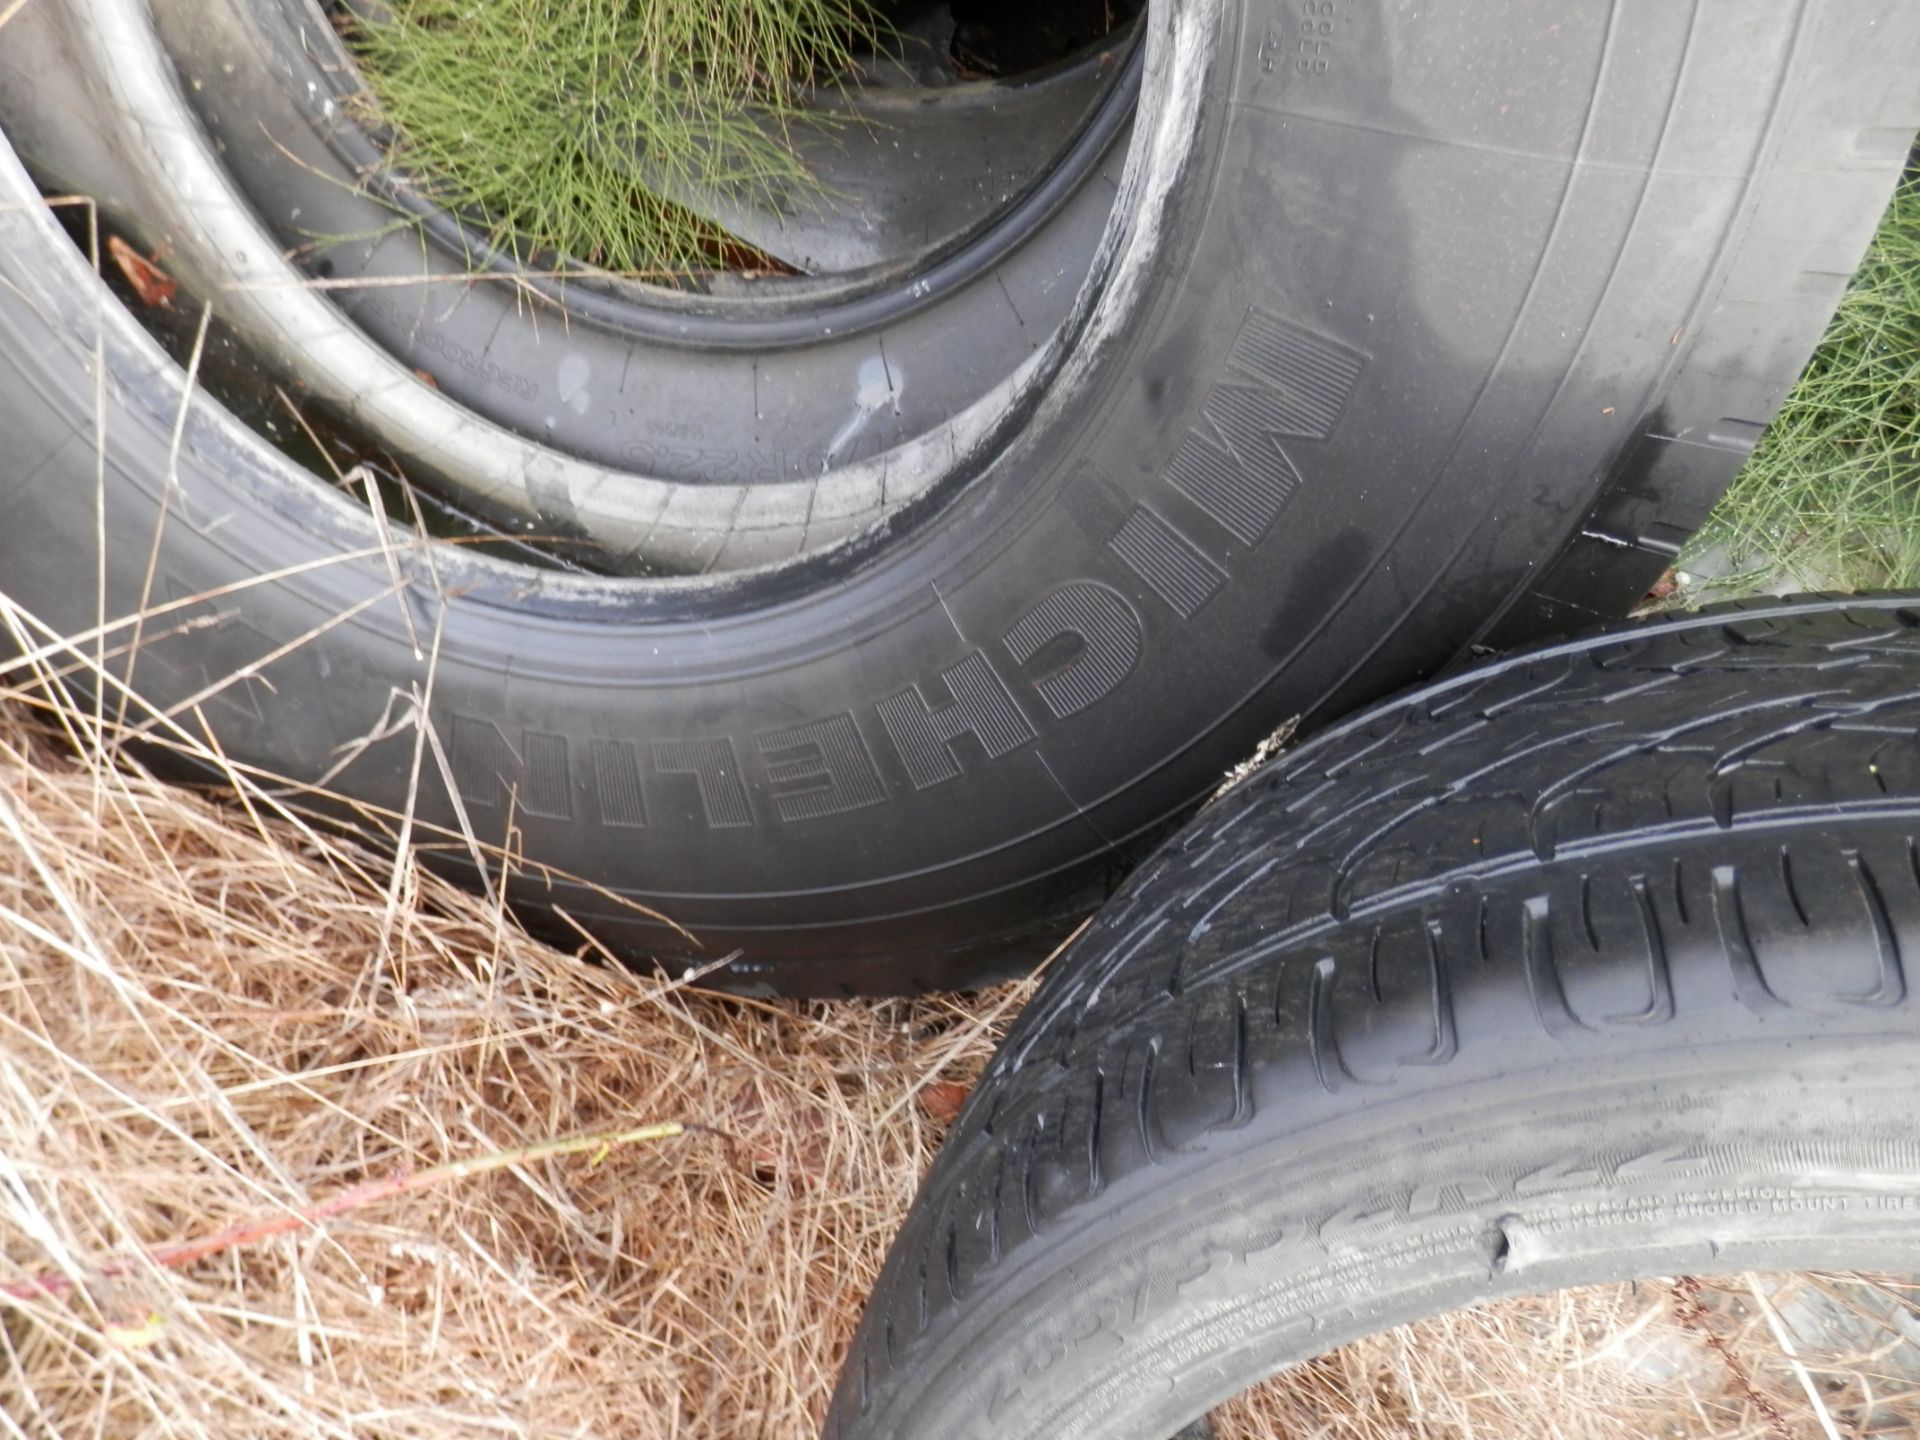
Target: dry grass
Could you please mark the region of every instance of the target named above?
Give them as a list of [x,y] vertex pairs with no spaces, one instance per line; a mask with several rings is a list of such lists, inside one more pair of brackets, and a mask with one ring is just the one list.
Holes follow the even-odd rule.
[[[733,1001],[587,963],[528,940],[480,900],[312,831],[242,776],[237,807],[161,783],[103,755],[83,714],[50,722],[14,693],[0,729],[0,1434],[24,1436],[464,1436],[805,1437],[817,1421],[864,1292],[940,1134],[940,1090],[969,1081],[1023,997],[1019,985],[965,999],[824,1005]],[[1279,1380],[1217,1416],[1220,1437],[1774,1436],[1821,1433],[1779,1350],[1735,1296],[1685,1325],[1664,1289],[1610,1287],[1447,1317],[1351,1347]],[[1911,1360],[1882,1311],[1871,1354],[1834,1358],[1803,1342],[1810,1363],[1847,1373],[1830,1402],[1851,1435],[1917,1433]],[[657,1120],[714,1128],[437,1177],[424,1168]],[[155,1264],[151,1252],[233,1228],[255,1232],[186,1264]],[[288,1217],[370,1182],[374,1193],[321,1224],[286,1224]]]
[[1538,1440],[1655,1440],[1795,1440],[1826,1435],[1819,1411],[1771,1328],[1764,1306],[1773,1310],[1807,1371],[1833,1433],[1845,1437],[1920,1435],[1920,1288],[1861,1277],[1820,1275],[1601,1286],[1459,1311],[1350,1345],[1266,1384],[1213,1416],[1217,1440]]
[[[939,1134],[915,1087],[971,1074],[1019,996],[838,1006],[731,1002],[582,962],[527,940],[479,901],[409,868],[393,915],[385,865],[267,811],[272,801],[254,784],[238,809],[170,787],[35,732],[16,709],[0,745],[0,1284],[38,1275],[81,1278],[76,1294],[0,1298],[0,1435],[804,1436],[817,1417],[865,1290]],[[663,1120],[695,1122],[724,1130],[530,1163],[377,1200],[330,1221],[171,1269],[143,1263],[101,1280],[114,1259],[301,1208],[364,1181],[560,1137]]]

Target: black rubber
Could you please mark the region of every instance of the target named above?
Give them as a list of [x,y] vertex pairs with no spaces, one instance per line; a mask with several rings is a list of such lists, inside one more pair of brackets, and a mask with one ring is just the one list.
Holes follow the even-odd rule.
[[[360,183],[381,170],[381,148],[352,123],[349,95],[361,87],[342,44],[320,25],[314,0],[159,0],[154,13],[194,105],[264,220],[311,272],[332,279],[437,274],[443,283],[338,291],[354,320],[475,410],[570,454],[691,483],[789,480],[882,454],[957,412],[1022,362],[1064,316],[1098,239],[1119,173],[1125,104],[1081,162],[1073,184],[1012,226],[998,264],[941,266],[910,287],[902,276],[875,276],[852,294],[839,284],[740,283],[727,298],[631,285],[531,282],[558,304],[531,304],[519,285],[446,285],[466,272],[484,238],[404,190],[389,196]],[[877,353],[885,355],[886,400],[848,434],[864,375]],[[425,230],[394,226],[396,208],[424,213]]]
[[[1151,9],[1137,141],[1109,236],[1040,373],[926,492],[874,530],[785,566],[681,586],[592,580],[397,541],[404,608],[366,505],[306,476],[204,398],[181,408],[179,375],[102,295],[48,217],[0,203],[0,580],[14,600],[68,631],[95,620],[95,316],[104,324],[106,616],[135,609],[164,496],[153,599],[181,604],[143,632],[137,684],[162,708],[197,698],[226,755],[399,813],[418,773],[417,824],[458,832],[447,775],[477,836],[526,857],[513,892],[535,919],[558,909],[623,953],[691,960],[741,953],[719,982],[811,992],[968,984],[1030,964],[1278,723],[1298,715],[1308,726],[1433,672],[1457,654],[1625,612],[1729,479],[1800,368],[1855,265],[1920,124],[1920,9],[1891,0],[1836,3],[1563,5],[1551,26],[1484,8],[1316,1],[1309,11],[1196,0]],[[426,694],[437,746],[420,758],[402,718]],[[700,934],[697,950],[631,906],[661,909]]]
[[1370,1331],[1487,1298],[1636,1276],[1823,1267],[1905,1269],[1920,1259],[1920,996],[1920,598],[1767,603],[1619,631],[1476,670],[1369,711],[1270,763],[1208,809],[1135,877],[1042,983],[955,1123],[876,1285],[825,1428],[830,1440],[1160,1440],[1266,1375]]

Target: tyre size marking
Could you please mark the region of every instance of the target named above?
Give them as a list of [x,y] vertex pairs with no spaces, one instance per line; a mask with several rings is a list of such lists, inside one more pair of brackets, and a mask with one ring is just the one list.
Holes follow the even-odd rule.
[[[1031,603],[991,646],[953,634],[963,648],[957,657],[934,660],[927,676],[862,709],[814,718],[736,740],[727,736],[662,740],[645,747],[624,739],[596,738],[589,747],[590,772],[577,782],[606,826],[643,829],[672,814],[710,831],[752,826],[758,809],[789,825],[876,806],[902,791],[884,778],[882,735],[911,794],[933,789],[1035,743],[1040,734],[1021,700],[1056,723],[1085,712],[1120,689],[1144,652],[1146,625],[1134,599],[1102,580],[1071,577]],[[1228,348],[1223,368],[1159,480],[1247,550],[1265,538],[1299,484],[1300,472],[1280,442],[1330,439],[1365,365],[1365,356],[1331,339],[1258,308],[1249,308]],[[466,805],[503,807],[513,795],[520,813],[561,821],[573,818],[567,742],[560,736],[528,730],[513,740],[491,721],[455,715],[453,778]],[[1193,619],[1229,583],[1231,562],[1205,548],[1147,499],[1130,505],[1102,548],[1182,622]]]
[[1295,0],[1298,9],[1291,18],[1274,21],[1263,32],[1256,55],[1260,71],[1270,75],[1285,71],[1292,74],[1312,77],[1325,76],[1333,69],[1336,41],[1346,9],[1346,0]]

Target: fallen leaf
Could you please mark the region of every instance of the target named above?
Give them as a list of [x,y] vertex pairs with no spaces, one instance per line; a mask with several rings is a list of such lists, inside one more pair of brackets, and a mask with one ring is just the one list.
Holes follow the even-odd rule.
[[108,253],[141,302],[148,305],[170,307],[178,288],[175,280],[151,260],[142,256],[120,236],[110,235],[107,243]]
[[924,1113],[937,1124],[948,1126],[954,1123],[970,1093],[970,1086],[962,1083],[936,1081],[927,1085],[919,1092],[918,1101]]
[[806,1190],[823,1183],[827,1175],[828,1139],[826,1121],[817,1107],[778,1093],[770,1098],[751,1080],[737,1091],[730,1107],[745,1159],[758,1178],[767,1183],[784,1174],[795,1189]]

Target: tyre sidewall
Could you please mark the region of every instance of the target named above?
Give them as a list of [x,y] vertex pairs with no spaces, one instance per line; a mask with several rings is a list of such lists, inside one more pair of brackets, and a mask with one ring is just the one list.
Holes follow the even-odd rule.
[[[1488,144],[1481,104],[1491,77],[1535,74],[1544,55],[1604,48],[1604,7],[1582,8],[1550,35],[1515,26],[1481,38],[1464,73],[1443,67],[1466,17],[1371,15],[1338,3],[1305,40],[1235,4],[1149,11],[1187,44],[1151,51],[1141,139],[1119,204],[1130,224],[1103,253],[1045,384],[1020,393],[933,492],[857,541],[768,574],[687,586],[618,585],[412,551],[196,401],[179,429],[178,377],[129,340],[108,435],[108,554],[147,555],[165,493],[156,596],[220,598],[177,613],[192,631],[143,645],[140,686],[171,707],[238,673],[204,708],[228,756],[399,811],[419,784],[417,820],[536,860],[525,886],[634,951],[683,947],[628,903],[650,904],[700,932],[712,954],[772,955],[799,989],[864,955],[878,965],[965,932],[982,940],[1081,911],[1131,844],[1186,808],[1279,722],[1337,711],[1434,668],[1523,591],[1583,515],[1685,349],[1671,329],[1718,277],[1738,188],[1698,189],[1685,214],[1647,214],[1605,176]],[[4,389],[23,453],[5,557],[13,593],[61,629],[92,623],[93,601],[71,583],[94,552],[93,498],[80,482],[27,483],[92,411],[91,302],[73,293],[71,253],[27,275],[37,314],[61,316],[58,342],[21,317],[12,338],[22,378]],[[1569,292],[1595,308],[1585,326],[1528,307],[1525,297],[1609,272],[1623,235],[1668,237],[1648,294]],[[1511,89],[1539,134],[1577,134],[1591,95],[1547,82]],[[1674,76],[1651,71],[1607,92],[1594,124],[1664,117]],[[370,740],[417,699],[430,713],[444,759],[417,762],[410,735]],[[1621,223],[1567,228],[1559,219],[1576,198]],[[143,581],[127,566],[106,613],[137,607]],[[411,583],[406,604],[383,602],[389,552]],[[1784,76],[1789,52],[1774,26],[1753,42]],[[1153,128],[1176,94],[1197,97],[1182,127]],[[1698,65],[1750,66],[1746,52],[1703,47]],[[1299,44],[1334,46],[1341,68],[1319,70]],[[1692,444],[1686,463],[1737,464],[1736,455]],[[1668,146],[1675,166],[1711,139],[1687,134]],[[1575,363],[1600,347],[1618,364]]]
[[[1302,1095],[1280,1120],[1213,1134],[1125,1181],[978,1294],[924,1365],[905,1348],[894,1363],[909,1373],[870,1414],[846,1407],[831,1440],[921,1436],[1126,1440],[1165,1436],[1276,1371],[1371,1333],[1469,1304],[1587,1284],[1656,1277],[1817,1268],[1903,1270],[1920,1261],[1920,1174],[1904,1112],[1919,1076],[1911,1036],[1824,1033],[1730,1046],[1669,1036],[1673,1049],[1515,1073],[1370,1105]],[[1000,1134],[1018,1131],[1016,1117],[996,1118]]]

